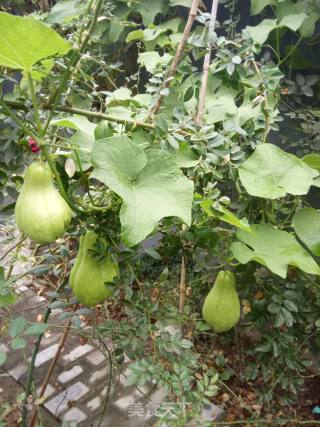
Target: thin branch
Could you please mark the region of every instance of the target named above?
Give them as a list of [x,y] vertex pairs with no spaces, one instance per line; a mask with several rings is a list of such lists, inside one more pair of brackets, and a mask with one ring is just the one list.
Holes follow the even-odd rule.
[[[131,119],[125,119],[117,117],[103,113],[90,111],[77,108],[66,107],[59,105],[55,109],[56,111],[79,115],[94,119],[94,118],[119,123],[126,125],[131,125],[135,127],[140,127],[148,129],[153,130],[155,129],[155,125],[151,123],[144,122]],[[10,111],[9,106],[18,110],[27,110],[27,108],[23,102],[6,100],[5,103],[0,97],[0,103],[3,107],[5,114],[12,116],[9,112]],[[181,129],[169,129],[168,132],[175,132],[182,135],[186,136],[190,136],[190,133]],[[41,104],[39,108],[46,109],[52,108],[47,104]],[[31,130],[30,133],[31,136],[37,137]],[[4,108],[4,104],[5,104],[7,108]]]
[[204,58],[202,79],[199,97],[198,112],[197,111],[196,123],[199,127],[202,125],[203,114],[205,109],[205,103],[209,70],[212,48],[212,42],[211,38],[215,28],[217,13],[219,2],[219,0],[213,0],[212,5],[210,21],[209,26],[208,37],[207,52]]
[[42,130],[41,120],[40,120],[38,104],[37,100],[34,86],[32,77],[30,72],[27,72],[28,82],[30,92],[33,106],[34,110],[34,114],[35,120],[37,125],[38,133],[41,134]]
[[0,261],[1,261],[13,250],[22,243],[23,243],[24,239],[25,241],[27,237],[25,234],[15,245],[11,247],[0,257]]
[[[66,339],[68,335],[72,319],[72,317],[70,317],[64,328],[64,330],[60,340],[59,343],[57,350],[54,357],[51,362],[45,378],[38,396],[37,398],[40,399],[43,397],[47,387],[50,380],[55,366],[59,358],[61,352],[65,344]],[[34,427],[37,417],[37,408],[35,405],[32,412],[31,419],[29,425],[29,427]]]
[[[38,337],[34,347],[29,366],[27,379],[27,383],[25,389],[25,398],[23,402],[22,413],[21,427],[27,427],[27,404],[28,398],[31,392],[33,380],[33,373],[35,365],[36,356],[37,356],[44,333],[41,333]],[[46,311],[43,319],[43,323],[47,323],[51,312],[50,304],[58,298],[52,298]],[[67,280],[63,280],[59,286],[57,290],[58,294],[65,287],[68,282]]]
[[[181,39],[174,57],[173,61],[169,70],[165,77],[162,87],[162,89],[169,87],[172,79],[181,60],[191,29],[196,17],[199,4],[199,0],[193,0],[187,22]],[[153,107],[150,114],[151,117],[155,115],[159,110],[163,100],[164,95],[160,94]]]
[[180,275],[179,296],[179,312],[182,316],[185,303],[186,296],[187,278],[186,258],[185,257],[184,251],[182,250],[181,270]]
[[[49,101],[50,108],[50,112],[43,129],[41,136],[44,137],[48,128],[53,117],[61,95],[67,83],[74,72],[77,65],[80,59],[82,54],[86,48],[97,21],[102,4],[104,0],[97,0],[97,4],[95,8],[94,14],[88,30],[86,33],[85,37],[83,37],[84,33],[82,33],[83,25],[80,29],[80,33],[83,38],[82,43],[79,49],[74,51],[69,64],[62,78],[62,80],[58,88]],[[88,8],[86,14],[92,4],[92,0],[91,0]]]

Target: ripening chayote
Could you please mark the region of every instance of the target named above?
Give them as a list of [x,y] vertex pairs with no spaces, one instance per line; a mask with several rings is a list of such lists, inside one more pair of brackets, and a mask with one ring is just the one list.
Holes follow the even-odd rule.
[[227,331],[235,326],[240,317],[240,303],[238,294],[236,288],[235,275],[230,271],[220,271],[211,290],[205,299],[202,311],[204,320],[210,325],[215,332],[219,333]]
[[48,165],[40,162],[35,162],[27,167],[24,183],[17,200],[15,208],[15,217],[18,228],[35,242],[41,244],[46,244],[54,242],[57,238],[63,235],[71,220],[72,214],[71,210],[54,186],[52,173]]
[[[111,286],[118,275],[118,267],[116,263],[112,261],[110,255],[108,254],[102,259],[97,259],[92,252],[99,236],[93,231],[87,231],[80,239],[79,251],[74,265],[70,274],[70,285],[79,302],[88,306],[93,306],[102,302],[112,295],[113,291],[113,287]],[[101,239],[104,244],[107,248],[107,243],[105,239]]]

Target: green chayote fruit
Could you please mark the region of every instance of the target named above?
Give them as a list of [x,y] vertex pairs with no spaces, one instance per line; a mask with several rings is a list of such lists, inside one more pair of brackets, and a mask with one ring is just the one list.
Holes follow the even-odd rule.
[[[94,257],[91,251],[95,248],[95,244],[99,236],[93,231],[87,231],[85,235],[80,237],[79,251],[74,265],[71,271],[69,280],[75,296],[77,297],[78,301],[88,306],[93,306],[102,302],[112,295],[113,291],[112,286],[108,286],[108,284],[112,284],[118,275],[118,267],[116,263],[112,261],[108,253],[101,261],[95,257]],[[103,239],[102,239],[106,247],[108,243]]]
[[54,186],[52,174],[48,165],[38,162],[34,162],[27,168],[24,182],[17,200],[15,208],[15,216],[16,222],[20,230],[37,243],[42,244],[46,244],[54,242],[57,238],[63,235],[71,220],[72,214],[71,210]]
[[210,325],[215,332],[219,333],[227,331],[235,326],[240,317],[240,304],[239,297],[236,290],[235,275],[230,271],[220,271],[218,274],[213,287],[205,299],[202,311],[204,320]]

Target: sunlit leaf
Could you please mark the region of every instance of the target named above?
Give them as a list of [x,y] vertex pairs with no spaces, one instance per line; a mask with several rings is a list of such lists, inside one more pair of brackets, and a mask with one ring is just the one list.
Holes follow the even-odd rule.
[[234,256],[240,263],[245,264],[251,261],[255,261],[269,268],[274,273],[283,278],[286,278],[288,265],[294,266],[307,273],[320,275],[320,268],[314,260],[299,244],[293,235],[278,229],[269,224],[258,224],[251,226],[253,233],[249,233],[242,230],[238,230],[237,237],[240,242],[234,242],[231,246],[231,250]]
[[188,225],[191,221],[191,207],[193,196],[193,183],[184,176],[171,155],[161,150],[153,149],[143,151],[127,137],[118,136],[96,141],[94,145],[92,154],[94,165],[94,170],[92,177],[97,179],[104,183],[124,200],[120,213],[123,240],[129,246],[136,245],[151,233],[158,222],[164,217],[173,216],[179,217]]

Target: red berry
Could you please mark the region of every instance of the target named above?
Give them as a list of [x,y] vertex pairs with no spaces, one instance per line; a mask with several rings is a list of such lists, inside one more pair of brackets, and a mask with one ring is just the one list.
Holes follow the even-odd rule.
[[30,148],[33,153],[36,153],[40,151],[40,148],[35,140],[31,138],[28,139],[28,144]]

